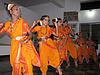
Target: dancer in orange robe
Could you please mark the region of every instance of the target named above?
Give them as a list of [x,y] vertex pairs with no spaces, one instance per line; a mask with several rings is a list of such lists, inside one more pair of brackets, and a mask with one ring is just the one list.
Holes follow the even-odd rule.
[[[68,51],[73,59],[74,59],[74,62],[76,67],[79,65],[77,64],[77,47],[72,38],[71,35],[75,34],[73,33],[71,26],[68,24],[66,22],[64,23],[64,28],[63,31],[64,31],[64,39],[63,39],[63,43],[65,43],[64,49],[65,48],[66,51],[66,55],[68,55]],[[67,58],[68,67],[70,65],[69,58]],[[67,57],[69,57],[67,56]],[[66,43],[65,42],[66,42]]]
[[92,41],[90,37],[87,42],[88,50],[89,59],[91,55],[93,59],[96,63],[97,59],[96,51],[95,47],[96,45],[94,41],[93,40]]
[[30,39],[30,31],[28,25],[29,24],[25,21],[23,20],[25,19],[20,18],[20,9],[17,5],[13,4],[8,4],[7,8],[9,13],[10,13],[12,19],[11,21],[7,21],[5,24],[6,25],[0,24],[0,27],[3,27],[0,29],[0,33],[5,32],[7,32],[9,35],[11,39],[10,58],[10,63],[12,67],[12,75],[33,75],[32,63],[35,66],[40,66],[40,61],[39,56],[36,51],[34,46],[33,45],[32,41]]
[[[55,33],[57,36],[58,37],[54,39],[54,40],[59,51],[60,57],[62,62],[65,58],[65,54],[64,56],[65,52],[65,50],[63,50],[63,47],[61,47],[63,40],[62,42],[63,33],[62,20],[61,18],[54,18],[52,21],[54,25],[54,26],[58,27],[54,29]],[[56,31],[56,29],[57,29],[57,30]]]
[[38,37],[37,37],[39,41],[39,48],[40,58],[42,65],[40,68],[41,72],[42,70],[42,75],[46,75],[46,73],[48,69],[48,65],[52,66],[53,67],[58,69],[60,75],[62,75],[62,73],[60,69],[59,70],[60,61],[60,57],[56,46],[54,42],[50,37],[51,34],[53,34],[52,30],[49,26],[49,16],[47,15],[45,15],[41,17],[42,25],[40,26],[34,26],[35,24],[34,22],[33,24],[32,28],[33,27],[32,31],[35,32],[39,33],[38,34]]
[[79,32],[79,35],[77,39],[76,40],[77,44],[79,45],[78,50],[78,59],[80,64],[82,64],[84,59],[85,59],[88,64],[89,56],[88,57],[89,54],[88,53],[86,41],[82,36],[82,34],[83,33]]

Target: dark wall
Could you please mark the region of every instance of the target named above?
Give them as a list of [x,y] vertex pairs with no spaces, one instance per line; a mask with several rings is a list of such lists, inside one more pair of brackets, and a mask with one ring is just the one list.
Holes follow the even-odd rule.
[[80,10],[86,10],[95,9],[99,9],[100,7],[100,0],[98,1],[86,2],[80,4],[81,6]]

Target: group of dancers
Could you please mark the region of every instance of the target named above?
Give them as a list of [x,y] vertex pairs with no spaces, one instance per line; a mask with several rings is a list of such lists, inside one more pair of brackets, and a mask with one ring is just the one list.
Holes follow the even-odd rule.
[[[66,61],[67,65],[67,67],[70,66],[69,54],[73,59],[76,67],[78,67],[78,61],[80,65],[81,63],[82,65],[84,58],[88,63],[91,55],[92,55],[95,62],[96,62],[97,59],[96,58],[95,44],[90,38],[88,41],[83,38],[81,32],[77,33],[74,33],[71,27],[72,26],[68,24],[66,20],[62,20],[61,18],[54,18],[52,21],[54,27],[50,27],[49,23],[50,19],[51,18],[47,15],[43,15],[38,21],[34,21],[32,26],[30,27],[26,21],[21,17],[20,18],[21,12],[21,11],[18,5],[13,3],[7,5],[7,10],[10,16],[11,16],[11,20],[9,20],[4,23],[0,22],[0,33],[6,32],[9,36],[11,39],[10,57],[10,62],[12,69],[12,75],[33,75],[33,67],[32,65],[39,67],[42,73],[42,75],[46,75],[48,68],[49,65],[55,68],[59,74],[59,75],[63,75],[63,73],[61,69],[61,63],[62,65],[63,61]],[[39,45],[39,54],[37,51],[31,39],[32,37],[32,32],[37,32],[37,37]]]

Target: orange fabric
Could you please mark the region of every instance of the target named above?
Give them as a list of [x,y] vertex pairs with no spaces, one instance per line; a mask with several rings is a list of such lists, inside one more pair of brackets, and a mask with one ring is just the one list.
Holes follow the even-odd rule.
[[97,45],[93,42],[95,41],[89,40],[87,41],[88,51],[89,57],[92,56],[93,60],[96,62],[97,59],[95,46]]
[[66,45],[67,49],[72,57],[72,58],[76,60],[77,58],[77,48],[72,39],[69,35],[67,38],[68,38],[67,43]]
[[62,26],[58,26],[58,36],[60,39],[63,35],[63,30]]
[[76,41],[78,44],[79,45],[78,50],[78,59],[81,64],[82,64],[84,59],[88,62],[89,60],[89,56],[86,43],[86,40],[81,37],[79,37]]
[[43,27],[45,26],[36,26],[33,30],[33,32],[37,31],[38,33],[38,39],[40,39],[42,37],[49,37],[51,35],[52,31],[50,27],[49,26]]
[[[45,74],[46,74],[48,67],[48,65],[50,65],[54,67],[55,68],[57,68],[60,64],[60,59],[58,51],[54,42],[51,38],[48,38],[43,41],[40,41],[39,44],[39,49],[40,57],[42,65],[40,68],[40,69],[44,75]],[[38,33],[38,39],[40,39],[42,37],[48,37],[53,33],[51,28],[48,26],[36,26],[33,30],[33,31],[37,31]]]
[[[53,39],[54,43],[55,43],[59,53],[60,57],[60,59],[61,61],[69,59],[67,58],[69,57],[65,54],[67,54],[65,49],[64,46],[66,44],[61,44],[66,40],[62,39],[63,35],[63,27],[62,26],[58,26],[58,37],[56,37],[60,39],[56,40],[58,39]],[[56,33],[56,29],[54,27],[53,31]]]
[[[73,33],[72,32],[72,30],[70,26],[68,25],[64,27],[63,32],[65,37],[65,41],[66,39],[67,41],[65,45],[65,49],[68,51],[69,51],[70,54],[75,61],[77,58],[77,48],[74,42],[70,36],[69,34]],[[64,40],[63,43],[65,42]]]
[[[58,38],[59,38],[58,40],[55,41],[56,45],[59,51],[60,57],[61,59],[64,59],[65,56],[64,52],[65,53],[65,50],[63,50],[63,47],[61,47],[63,45],[61,44],[63,41],[62,41],[62,37],[63,37],[63,29],[62,26],[58,26]],[[61,39],[59,40],[59,39]]]
[[64,26],[63,33],[66,35],[70,34],[72,30],[68,25],[66,26]]
[[[39,57],[33,45],[31,44],[33,44],[31,40],[30,40],[26,43],[21,43],[20,41],[25,39],[26,38],[19,39],[21,40],[16,40],[16,37],[21,36],[26,33],[29,32],[28,24],[21,18],[19,19],[18,19],[16,23],[15,23],[13,27],[12,28],[9,21],[7,22],[6,23],[4,29],[3,27],[3,31],[4,31],[8,32],[11,38],[11,42],[10,55],[10,63],[12,67],[12,75],[21,75],[21,67],[23,67],[23,71],[24,75],[33,75],[32,68],[32,64],[34,65],[38,65],[36,64],[37,62],[39,67],[40,65]],[[33,63],[34,62],[36,63]]]
[[57,40],[57,48],[58,46],[60,56],[62,60],[67,60],[65,61],[69,62],[68,55],[68,50],[70,54],[75,61],[77,58],[77,48],[72,39],[69,35],[72,31],[70,27],[67,25],[68,26],[64,26],[63,30],[62,27],[58,27],[58,34],[59,40]]
[[[63,38],[62,40],[57,41],[58,49],[59,49],[60,57],[62,60],[66,60],[68,63],[69,61],[68,60],[68,54],[66,48],[67,38]],[[67,59],[66,59],[66,58],[67,58]]]

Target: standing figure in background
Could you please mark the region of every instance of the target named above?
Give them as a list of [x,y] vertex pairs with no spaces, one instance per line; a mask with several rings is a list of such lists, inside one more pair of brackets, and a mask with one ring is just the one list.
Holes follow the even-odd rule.
[[11,21],[8,21],[4,24],[6,25],[0,24],[0,33],[5,32],[7,32],[9,35],[11,39],[10,58],[10,62],[12,69],[12,75],[33,75],[32,63],[35,66],[40,66],[40,61],[39,56],[36,51],[34,46],[33,45],[32,41],[30,40],[31,36],[29,35],[31,35],[30,30],[28,24],[24,19],[20,17],[20,7],[19,9],[18,5],[14,4],[8,4],[7,7],[8,13],[9,13],[11,17]]
[[42,75],[46,75],[46,73],[48,69],[48,67],[49,65],[53,67],[58,69],[59,75],[62,75],[62,73],[60,69],[60,65],[59,67],[60,63],[60,58],[58,50],[53,40],[50,38],[51,34],[54,34],[52,30],[49,26],[49,21],[50,19],[48,15],[45,15],[41,17],[42,25],[41,26],[37,25],[35,27],[35,22],[34,22],[32,27],[33,27],[32,31],[35,32],[39,33],[38,34],[37,39],[38,37],[39,43],[39,49],[40,59],[42,64],[40,68],[41,72],[42,70]]

